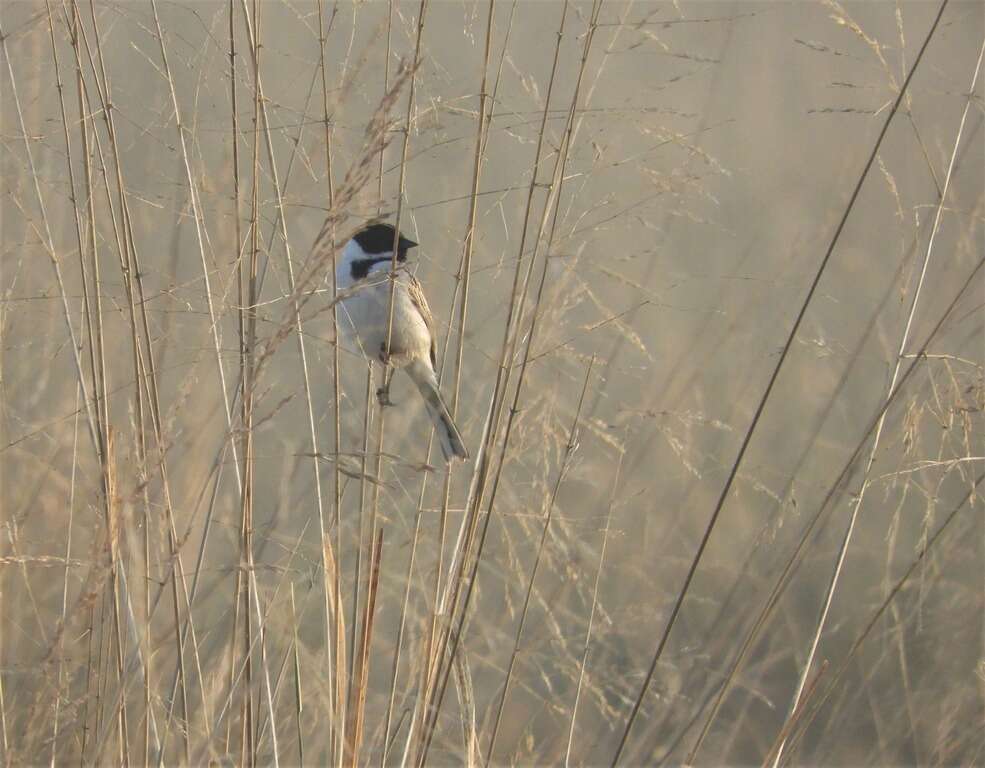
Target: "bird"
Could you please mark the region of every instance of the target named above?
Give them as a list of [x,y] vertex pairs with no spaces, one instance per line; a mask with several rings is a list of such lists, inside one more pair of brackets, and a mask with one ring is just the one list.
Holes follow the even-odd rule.
[[[376,222],[363,227],[348,240],[336,261],[336,287],[340,294],[339,329],[343,344],[373,360],[406,372],[417,388],[436,431],[445,461],[468,460],[469,454],[460,433],[440,392],[436,371],[434,321],[421,284],[408,269],[407,252],[419,244],[401,235],[391,224]],[[381,405],[392,405],[389,399],[389,382],[385,374],[383,385],[377,393]],[[395,245],[397,256],[393,289],[392,327],[390,331],[391,272]]]

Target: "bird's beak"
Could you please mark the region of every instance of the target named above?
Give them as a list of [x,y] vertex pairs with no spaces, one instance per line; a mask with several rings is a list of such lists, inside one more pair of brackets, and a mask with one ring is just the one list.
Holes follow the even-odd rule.
[[411,240],[400,235],[399,244],[399,250],[405,250],[410,249],[418,246],[418,243]]

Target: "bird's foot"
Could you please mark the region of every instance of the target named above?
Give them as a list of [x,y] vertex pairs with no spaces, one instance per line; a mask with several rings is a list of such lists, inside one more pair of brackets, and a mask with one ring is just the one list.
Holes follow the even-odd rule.
[[386,407],[394,405],[393,401],[390,399],[389,388],[389,383],[385,386],[382,386],[377,389],[376,394],[378,402],[381,407]]
[[390,366],[390,355],[387,354],[387,346],[385,342],[380,344],[379,358],[383,366],[383,381],[382,386],[377,389],[377,398],[381,408],[394,405],[390,398],[389,393],[393,370]]
[[385,369],[390,363],[390,356],[387,352],[387,346],[385,342],[381,343],[379,353],[379,359]]

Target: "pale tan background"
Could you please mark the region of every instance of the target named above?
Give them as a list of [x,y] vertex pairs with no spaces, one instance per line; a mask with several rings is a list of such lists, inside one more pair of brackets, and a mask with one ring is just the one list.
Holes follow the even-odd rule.
[[[613,476],[621,462],[572,762],[607,765],[699,540],[787,334],[898,88],[937,10],[935,3],[613,2],[604,4],[586,73],[553,247],[544,315],[496,508],[465,644],[484,750],[543,516],[587,362],[596,354],[576,453],[561,488],[494,762],[555,764],[562,759]],[[882,146],[750,445],[631,739],[635,761],[663,756],[726,669],[782,566],[884,398],[985,29],[981,2],[951,2]],[[177,523],[193,531],[185,547],[192,563],[225,426],[189,192],[148,3],[96,2],[159,369]],[[74,447],[77,378],[50,261],[39,241],[40,215],[5,63],[2,77],[2,271],[0,275],[0,497],[3,556],[64,557],[71,503],[74,565],[68,569],[68,604],[76,600],[100,525],[98,470],[82,420]],[[974,495],[863,647],[790,760],[807,764],[970,764],[983,760],[982,502]],[[982,470],[983,292],[980,279],[962,301],[892,409],[818,656],[836,667],[920,545],[967,494]],[[460,418],[467,444],[477,445],[492,386],[561,3],[517,3],[483,168]],[[402,215],[444,341],[468,208],[486,5],[439,0],[427,8]],[[320,567],[308,429],[296,342],[281,344],[259,387],[257,547],[261,593],[270,600],[285,571],[305,612],[298,624],[310,698],[305,743],[310,760],[323,761],[325,728],[319,723]],[[226,3],[162,2],[158,7],[191,153],[230,393],[235,384],[236,342]],[[721,712],[698,760],[710,764],[761,763],[785,718],[861,474],[857,466]],[[322,222],[327,192],[315,4],[264,0],[262,65],[293,258],[303,260]],[[0,17],[75,330],[81,334],[80,276],[45,5],[4,0]],[[63,565],[2,565],[4,748],[19,748],[62,606]],[[978,82],[907,349],[923,342],[983,254],[983,103]],[[339,4],[328,38],[335,166],[341,179],[382,96],[387,3]],[[376,751],[421,473],[403,464],[387,467],[382,498],[386,543],[367,722],[368,747]],[[237,495],[229,466],[220,482],[195,620],[207,674],[220,677],[229,630],[238,532]],[[125,297],[107,218],[99,226],[111,412],[124,465],[132,461],[133,378]],[[331,444],[331,330],[321,297],[307,304],[307,343],[320,444]],[[276,200],[268,177],[261,186],[264,243],[271,241],[259,333],[269,335],[286,310],[285,246],[275,231]],[[590,5],[577,1],[569,9],[546,141],[557,147],[574,85]],[[420,463],[425,424],[413,390],[398,376],[387,448]],[[350,451],[361,445],[363,366],[344,357],[343,444]],[[87,654],[84,611],[64,636],[67,699],[83,698]],[[418,3],[398,2],[389,71],[412,52]],[[432,755],[434,765],[461,762],[461,739],[451,695]],[[153,627],[163,712],[174,658],[166,606]],[[66,707],[54,753],[61,762],[80,759],[81,713]],[[272,608],[271,654],[278,664],[291,643],[284,586]],[[240,59],[241,152],[249,163],[253,93],[247,63]],[[61,22],[55,28],[68,106],[77,119],[71,51]],[[395,210],[400,135],[386,154],[385,210]],[[511,2],[496,7],[489,81],[496,75]],[[284,700],[280,760],[296,761],[290,700]],[[427,516],[419,579],[431,579],[436,516]],[[344,497],[345,536],[353,540],[358,487],[350,483]],[[376,213],[376,187],[369,185],[352,216]],[[424,592],[418,594],[412,633],[421,632]],[[458,473],[452,499],[464,499],[465,472]],[[681,761],[695,730],[667,758]],[[45,729],[32,743],[51,750]],[[138,542],[140,514],[127,520]]]

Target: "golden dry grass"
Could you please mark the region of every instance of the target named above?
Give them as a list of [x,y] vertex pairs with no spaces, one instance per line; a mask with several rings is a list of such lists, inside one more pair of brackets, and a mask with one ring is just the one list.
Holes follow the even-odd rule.
[[[981,4],[516,2],[212,0],[207,2],[18,0],[1,5],[0,510],[0,746],[5,764],[295,764],[330,765],[974,764],[983,760],[983,471],[985,219]],[[373,395],[381,373],[335,345],[334,252],[357,226],[384,215],[419,242],[418,270],[438,322],[442,385],[474,460],[450,470],[436,462],[417,398],[397,374],[393,408],[380,411]]]

